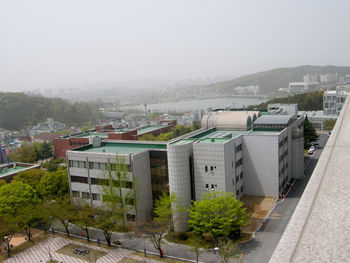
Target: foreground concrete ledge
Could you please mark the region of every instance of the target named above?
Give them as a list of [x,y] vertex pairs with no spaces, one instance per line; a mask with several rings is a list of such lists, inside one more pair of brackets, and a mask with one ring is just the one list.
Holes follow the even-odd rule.
[[349,99],[347,99],[331,135],[322,153],[317,165],[286,229],[269,262],[271,263],[290,262],[350,262],[350,168],[350,112]]

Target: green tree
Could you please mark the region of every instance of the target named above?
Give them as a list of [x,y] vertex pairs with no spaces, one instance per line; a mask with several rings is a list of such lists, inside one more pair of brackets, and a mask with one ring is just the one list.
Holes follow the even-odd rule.
[[89,227],[94,227],[97,225],[96,221],[95,216],[98,210],[94,208],[87,204],[80,204],[78,205],[74,205],[73,207],[75,212],[75,216],[73,219],[73,223],[79,226],[86,233],[87,241],[89,242],[90,237],[89,236]]
[[5,180],[1,179],[0,180],[0,187],[2,187],[2,186],[7,184]]
[[38,189],[39,193],[43,198],[52,199],[61,198],[69,193],[68,175],[66,169],[59,169],[55,172],[49,172],[44,175],[41,179],[38,185]]
[[6,242],[5,237],[8,237],[9,244],[14,234],[21,230],[19,226],[16,221],[15,219],[14,221],[15,216],[10,214],[6,215],[0,215],[0,240],[5,243]]
[[36,154],[34,147],[27,144],[24,144],[15,151],[12,156],[12,160],[17,162],[30,163],[35,163],[36,159],[37,159]]
[[225,240],[220,240],[219,245],[219,255],[221,259],[221,262],[226,263],[228,263],[231,258],[238,259],[239,259],[242,252],[239,248],[237,244],[235,244],[232,240],[228,240],[224,239]]
[[242,208],[242,202],[233,198],[232,193],[222,192],[212,192],[210,191],[203,195],[201,201],[194,201],[189,211],[190,218],[188,222],[189,227],[192,228],[194,233],[199,236],[202,236],[207,233],[211,234],[214,244],[217,245],[220,237],[226,237],[235,236],[240,234],[240,227],[247,225],[249,220],[248,215],[245,208]]
[[141,231],[149,237],[153,245],[159,252],[160,257],[163,257],[162,248],[162,244],[163,240],[168,232],[172,229],[173,225],[173,214],[180,210],[176,196],[173,194],[170,196],[164,193],[155,201],[154,210],[154,215],[153,221],[148,222],[144,223],[145,224],[140,223],[140,227]]
[[53,156],[53,152],[50,144],[45,142],[42,144],[41,153],[42,157],[47,161],[47,159]]
[[311,143],[317,140],[318,140],[319,136],[316,132],[316,131],[312,124],[309,120],[307,116],[306,115],[304,122],[304,149],[308,149],[311,145]]
[[111,237],[112,233],[115,228],[117,222],[116,221],[114,216],[111,211],[99,209],[98,213],[97,211],[96,222],[96,226],[97,228],[102,230],[106,240],[108,246],[111,246]]
[[45,174],[45,173],[43,170],[39,169],[33,169],[25,171],[19,173],[13,178],[13,182],[22,182],[26,184],[28,184],[34,188],[32,189],[36,189],[41,179]]
[[37,204],[40,200],[35,191],[30,185],[19,182],[15,182],[4,185],[0,189],[0,215],[9,215],[7,214],[15,215],[20,207],[21,208],[32,205]]
[[69,224],[73,221],[76,215],[74,209],[73,205],[72,205],[69,197],[67,196],[66,196],[62,198],[57,198],[54,200],[46,200],[43,205],[44,211],[42,211],[46,213],[45,217],[50,219],[54,219],[57,220],[62,224],[66,231],[68,238],[70,235],[69,228]]
[[39,221],[43,218],[43,214],[41,210],[39,209],[40,205],[36,204],[30,204],[30,205],[23,207],[19,208],[17,211],[15,216],[13,220],[15,221],[20,228],[25,230],[28,240],[31,240],[32,237],[31,232],[31,228],[39,223]]
[[103,200],[112,213],[112,214],[121,224],[122,229],[126,229],[126,218],[127,212],[132,208],[129,206],[136,206],[136,191],[134,190],[135,182],[128,179],[129,166],[125,163],[124,159],[117,156],[116,154],[116,162],[107,166],[107,174],[102,184],[101,184],[103,195]]

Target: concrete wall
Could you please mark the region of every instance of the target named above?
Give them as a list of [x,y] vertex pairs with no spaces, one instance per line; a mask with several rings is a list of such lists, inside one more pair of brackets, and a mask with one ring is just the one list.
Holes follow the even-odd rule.
[[[186,210],[190,207],[191,201],[191,185],[190,162],[190,158],[192,155],[192,142],[178,145],[174,144],[168,144],[168,164],[169,182],[170,194],[175,194],[178,199],[179,204]],[[185,231],[187,228],[186,220],[187,222],[187,212],[181,214],[174,214],[174,231]]]
[[278,135],[243,135],[243,152],[244,174],[244,193],[248,195],[278,197],[279,195],[278,170]]
[[144,151],[136,154],[132,156],[132,160],[133,166],[132,166],[134,178],[134,188],[136,192],[136,210],[137,220],[143,221],[147,220],[151,218],[151,213],[153,205],[152,192],[151,182],[150,167],[150,160],[148,151]]

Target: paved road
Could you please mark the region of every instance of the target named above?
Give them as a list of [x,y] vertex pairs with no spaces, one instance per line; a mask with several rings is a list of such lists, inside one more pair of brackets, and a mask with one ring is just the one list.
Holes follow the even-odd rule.
[[[284,230],[306,186],[312,172],[316,165],[321,153],[323,147],[329,138],[326,134],[321,134],[319,141],[319,147],[311,157],[307,157],[305,164],[305,178],[296,181],[286,199],[278,204],[272,212],[270,216],[265,223],[265,226],[258,232],[253,240],[241,246],[244,252],[243,262],[255,263],[261,263],[268,262],[283,233]],[[112,235],[112,240],[119,240],[124,248],[143,251],[144,247],[149,251],[157,253],[149,239],[137,238],[128,233],[122,234],[117,233]],[[195,254],[190,251],[188,247],[176,244],[168,243],[164,245],[164,251],[166,255],[168,255],[180,258],[195,260]],[[208,263],[214,263],[218,262],[218,258],[213,251],[204,251],[200,256],[199,260]],[[99,237],[100,240],[104,240],[102,232],[97,233],[97,231],[93,230],[90,233],[90,238],[95,240]],[[71,231],[75,236],[80,236],[82,230],[78,227],[72,227]],[[63,228],[61,232],[65,232]],[[59,228],[58,225],[54,228]]]
[[324,134],[320,134],[319,145],[313,155],[306,158],[304,175],[305,173],[305,178],[296,180],[285,200],[277,204],[270,216],[265,223],[264,227],[258,232],[253,240],[242,246],[244,253],[243,262],[256,263],[261,263],[268,262],[284,231],[299,201],[302,194],[317,163],[323,148],[328,139],[328,135]]

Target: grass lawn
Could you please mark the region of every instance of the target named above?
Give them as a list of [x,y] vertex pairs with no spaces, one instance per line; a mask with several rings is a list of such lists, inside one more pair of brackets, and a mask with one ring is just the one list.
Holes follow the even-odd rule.
[[56,253],[58,253],[63,254],[68,256],[73,257],[90,262],[93,261],[93,262],[106,255],[108,253],[106,253],[102,251],[91,249],[88,248],[90,252],[88,254],[82,255],[77,254],[73,253],[74,249],[83,247],[84,246],[73,244],[69,244],[56,251]]
[[[163,257],[165,258],[160,258],[159,256],[151,254],[147,254],[147,258],[163,262],[172,263],[183,263],[183,261],[176,260],[174,259]],[[145,255],[141,252],[134,252],[133,255],[143,258],[144,256]],[[143,260],[141,259],[138,261],[134,259],[130,262],[143,262]],[[121,262],[125,263],[122,261],[121,261]],[[129,262],[124,262],[127,263]]]

